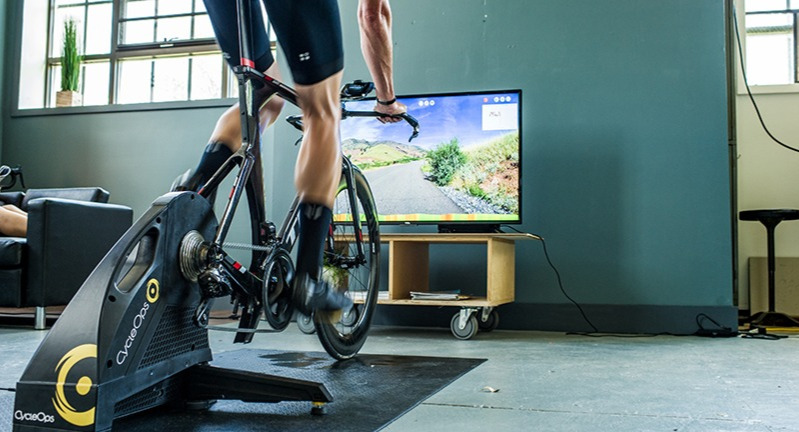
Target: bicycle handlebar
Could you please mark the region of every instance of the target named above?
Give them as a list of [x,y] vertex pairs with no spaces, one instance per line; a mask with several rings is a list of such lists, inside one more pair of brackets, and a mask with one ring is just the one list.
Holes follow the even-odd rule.
[[[408,141],[410,142],[419,135],[419,123],[415,118],[407,113],[397,114],[386,114],[373,111],[352,111],[342,108],[342,120],[351,117],[373,117],[378,118],[383,117],[398,118],[407,122],[413,129],[413,131]],[[300,131],[303,131],[302,115],[287,116],[286,121]]]
[[346,119],[348,117],[374,117],[378,118],[383,117],[398,118],[406,121],[413,129],[413,131],[408,141],[410,142],[419,135],[419,123],[414,117],[407,113],[395,114],[386,114],[373,111],[350,111],[342,108],[342,119]]

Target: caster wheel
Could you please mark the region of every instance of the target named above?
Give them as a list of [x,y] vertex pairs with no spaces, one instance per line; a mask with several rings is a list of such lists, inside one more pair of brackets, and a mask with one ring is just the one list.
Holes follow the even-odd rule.
[[352,327],[356,323],[361,312],[360,305],[354,305],[350,310],[343,314],[340,321],[343,326],[347,327]]
[[470,339],[475,336],[478,330],[478,321],[476,317],[472,314],[466,322],[466,325],[462,328],[459,327],[460,313],[456,313],[453,317],[451,321],[450,327],[453,334],[456,338],[462,340],[466,340]]
[[498,327],[499,321],[499,317],[498,313],[496,309],[493,309],[489,314],[484,322],[482,318],[482,313],[478,313],[480,319],[478,320],[479,330],[487,332],[494,330]]
[[327,413],[326,406],[324,403],[313,403],[313,405],[311,409],[311,415],[317,416],[321,416],[326,414]]
[[316,332],[312,316],[308,316],[304,314],[298,312],[296,315],[296,323],[301,332],[308,335],[313,334]]

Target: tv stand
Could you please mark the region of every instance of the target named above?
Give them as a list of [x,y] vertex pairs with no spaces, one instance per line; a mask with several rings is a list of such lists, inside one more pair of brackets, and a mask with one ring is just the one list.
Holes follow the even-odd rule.
[[[451,320],[451,329],[456,338],[469,339],[475,335],[478,329],[489,331],[494,329],[498,324],[497,306],[513,302],[515,297],[515,240],[541,240],[537,235],[522,233],[517,234],[505,233],[459,233],[431,234],[381,234],[381,243],[388,243],[389,277],[387,297],[378,298],[378,304],[422,306],[454,306],[462,308]],[[422,300],[412,299],[411,292],[430,292],[429,279],[430,270],[429,259],[429,244],[485,244],[487,249],[486,257],[487,275],[485,297],[470,296],[466,298],[453,300],[427,299]]]

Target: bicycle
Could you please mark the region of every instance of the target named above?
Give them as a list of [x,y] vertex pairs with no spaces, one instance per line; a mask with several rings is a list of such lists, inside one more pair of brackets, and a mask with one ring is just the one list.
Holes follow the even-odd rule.
[[[256,330],[262,309],[268,323],[276,332],[285,329],[292,317],[291,291],[294,266],[290,255],[297,237],[297,196],[278,232],[273,222],[266,220],[258,122],[258,111],[253,95],[257,90],[264,101],[276,96],[298,106],[297,93],[287,85],[246,65],[232,68],[239,82],[239,101],[244,110],[242,117],[242,145],[196,193],[211,200],[219,185],[238,165],[239,171],[213,239],[206,239],[196,230],[190,230],[180,244],[180,272],[188,279],[198,283],[202,292],[202,299],[194,318],[198,326],[208,326],[208,311],[212,299],[229,295],[234,299],[234,315],[240,310],[239,327],[234,342],[250,342]],[[357,353],[365,341],[377,301],[380,243],[376,208],[366,176],[344,155],[341,179],[336,195],[334,215],[338,215],[331,225],[324,252],[322,277],[353,297],[357,306],[340,314],[314,313],[314,328],[325,350],[336,359],[349,359]],[[252,245],[224,243],[244,189],[246,190],[250,213]],[[370,111],[347,111],[343,101],[364,99],[374,88],[372,83],[356,81],[342,87],[342,121],[350,117],[384,117],[388,115]],[[241,58],[251,58],[248,36],[248,2],[239,1],[239,17]],[[225,252],[225,247],[253,249],[249,272]],[[412,140],[419,132],[419,123],[408,114],[390,116],[403,119],[413,127]],[[298,130],[303,130],[302,116],[290,116],[286,120]]]

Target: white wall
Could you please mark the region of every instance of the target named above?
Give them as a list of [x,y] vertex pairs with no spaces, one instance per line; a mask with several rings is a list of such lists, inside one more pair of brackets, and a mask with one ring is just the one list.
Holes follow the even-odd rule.
[[[777,208],[799,208],[799,153],[787,150],[772,141],[763,130],[747,95],[738,95],[737,100],[738,178],[738,210]],[[755,94],[755,98],[768,128],[776,137],[785,143],[799,148],[799,92],[793,93]],[[748,257],[766,257],[766,229],[758,222],[739,221],[739,308],[748,309]],[[775,237],[775,252],[778,257],[799,257],[799,221],[785,221],[777,227]]]
[[[736,59],[738,95],[736,99],[738,165],[738,210],[781,208],[799,208],[799,153],[783,148],[769,137],[763,128],[746,91],[736,48]],[[752,88],[756,103],[770,132],[782,142],[799,149],[799,84],[783,86],[756,86]],[[749,284],[748,257],[767,257],[766,230],[759,222],[738,221],[739,293],[739,309],[749,309]],[[775,234],[775,255],[782,257],[799,257],[799,221],[787,221],[779,224]],[[744,38],[744,4],[740,0],[736,5],[740,36]],[[746,47],[744,42],[743,50],[745,55]]]

